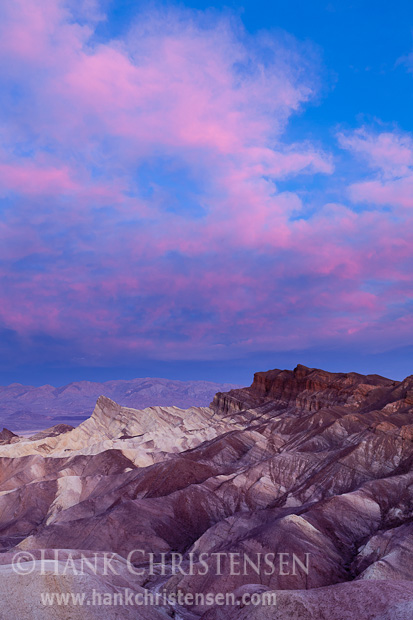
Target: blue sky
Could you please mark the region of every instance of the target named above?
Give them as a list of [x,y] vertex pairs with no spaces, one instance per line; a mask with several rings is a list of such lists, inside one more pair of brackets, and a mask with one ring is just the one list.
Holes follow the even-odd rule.
[[[248,31],[254,33],[263,30],[283,31],[311,44],[319,55],[323,68],[323,85],[317,104],[306,109],[299,119],[294,119],[292,131],[304,132],[327,140],[336,123],[348,123],[351,127],[362,119],[387,123],[395,123],[404,130],[413,131],[413,98],[411,75],[406,69],[406,63],[413,46],[413,8],[411,3],[406,1],[391,3],[383,1],[333,2],[295,0],[270,2],[259,0],[241,2],[214,3],[206,2],[164,3],[165,6],[183,6],[202,11],[212,9],[219,13],[227,11],[239,15]],[[100,26],[98,32],[104,38],[121,35],[127,31],[131,22],[139,12],[151,4],[129,0],[117,0],[108,4],[108,20]]]
[[0,382],[59,383],[82,379],[100,380],[145,376],[249,382],[255,370],[303,364],[331,369],[381,373],[398,379],[412,373],[413,331],[413,104],[413,5],[408,2],[301,2],[158,3],[101,0],[20,0],[0,8],[0,85],[3,95],[0,104]]

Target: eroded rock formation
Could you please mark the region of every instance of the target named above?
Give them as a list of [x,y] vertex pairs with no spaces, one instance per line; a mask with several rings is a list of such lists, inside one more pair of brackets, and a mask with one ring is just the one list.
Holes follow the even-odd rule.
[[[231,593],[247,588],[279,592],[277,608],[206,607],[197,603],[183,608],[150,608],[149,614],[192,619],[238,618],[314,620],[325,616],[338,620],[413,619],[413,376],[399,383],[376,375],[333,373],[299,366],[293,371],[276,370],[255,374],[251,387],[217,394],[209,408],[150,407],[141,411],[123,407],[106,398],[99,399],[91,418],[69,432],[0,446],[0,544],[5,552],[71,549],[89,552],[115,552],[123,562],[133,550],[141,550],[139,578],[135,575],[132,586],[150,591]],[[249,570],[231,570],[230,562],[248,557],[256,562],[274,556],[274,571],[266,571],[263,563],[257,571],[248,563]],[[297,570],[276,570],[277,560],[286,556],[301,559]],[[165,574],[150,572],[149,554],[167,566]],[[174,570],[173,553],[180,553],[180,570]],[[220,572],[215,568],[218,554],[223,559]],[[202,553],[208,570],[200,570]],[[374,604],[365,604],[373,596]]]
[[155,378],[138,378],[130,380],[117,380],[100,383],[88,381],[75,382],[59,387],[48,385],[37,387],[14,383],[8,386],[0,386],[0,422],[15,433],[41,430],[54,425],[61,424],[78,425],[90,416],[99,396],[104,395],[126,407],[140,409],[150,406],[174,406],[185,408],[195,405],[207,406],[217,391],[225,391],[237,386],[229,384],[221,384],[205,381],[183,381]]

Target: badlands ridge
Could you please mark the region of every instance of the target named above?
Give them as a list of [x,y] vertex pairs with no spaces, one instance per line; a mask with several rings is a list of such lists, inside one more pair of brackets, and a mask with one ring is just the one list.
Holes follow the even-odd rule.
[[[3,607],[0,618],[72,619],[83,618],[203,619],[304,620],[408,620],[413,618],[413,376],[399,383],[376,375],[331,373],[298,365],[293,371],[279,370],[257,373],[250,387],[217,393],[210,407],[150,407],[140,410],[120,406],[105,396],[99,397],[91,417],[75,428],[56,427],[29,439],[4,431],[0,438],[0,564]],[[121,591],[127,587],[136,592],[206,592],[277,591],[277,606],[209,606],[87,607],[45,607],[40,603],[39,591]],[[17,551],[52,558],[56,548],[78,559],[83,554],[114,552],[119,575],[73,574],[56,575],[37,567],[27,575],[17,575],[10,565]],[[232,574],[226,563],[230,553],[257,558],[285,553],[309,558],[308,570]],[[223,554],[223,571],[209,570],[204,574],[171,570],[172,553],[180,553],[185,567],[194,554]],[[147,561],[140,561],[139,576],[126,569],[128,554],[137,549],[165,560],[169,567],[165,574],[153,574]]]

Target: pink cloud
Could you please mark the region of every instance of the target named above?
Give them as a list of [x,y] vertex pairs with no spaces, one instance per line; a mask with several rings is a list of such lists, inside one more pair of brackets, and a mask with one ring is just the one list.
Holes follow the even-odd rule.
[[371,168],[376,171],[375,177],[352,184],[350,188],[350,194],[352,199],[357,202],[367,202],[380,205],[409,208],[413,206],[412,190],[413,186],[413,136],[399,132],[372,133],[363,128],[347,135],[339,134],[340,145],[355,154],[364,157]]
[[10,190],[24,194],[63,193],[73,191],[79,186],[70,178],[70,174],[67,168],[60,169],[54,168],[41,168],[29,162],[27,165],[18,165],[4,164],[0,163],[0,186],[3,192]]
[[410,170],[413,165],[413,140],[411,136],[395,132],[388,132],[376,133],[368,132],[365,127],[355,131],[351,134],[339,134],[338,139],[341,146],[365,158],[368,163],[373,169],[377,169],[386,177],[402,176],[409,174]]
[[408,208],[413,207],[413,170],[411,175],[389,181],[372,180],[353,184],[350,189],[352,200],[360,202],[369,202],[378,205],[383,205],[398,206]]
[[[2,271],[0,281],[0,324],[27,338],[39,333],[76,343],[78,354],[96,360],[130,351],[188,358],[238,354],[259,347],[292,349],[354,337],[373,343],[384,324],[387,333],[404,343],[410,322],[397,316],[398,337],[389,318],[394,309],[382,298],[385,286],[393,285],[393,301],[405,302],[407,265],[412,258],[411,217],[402,209],[412,205],[412,138],[397,132],[369,133],[365,128],[339,137],[340,145],[368,164],[359,181],[349,188],[350,201],[320,203],[309,213],[299,179],[294,190],[290,184],[295,175],[333,175],[334,159],[315,143],[287,143],[284,132],[290,118],[316,94],[309,66],[297,44],[281,45],[268,35],[253,39],[227,17],[209,22],[193,12],[146,13],[123,39],[96,43],[91,35],[100,10],[91,2],[87,26],[77,24],[67,4],[53,0],[19,0],[0,9],[0,79],[24,90],[16,104],[2,110],[0,192],[10,198],[0,219]],[[350,200],[392,206],[392,214],[386,217],[381,209],[358,211]],[[153,165],[156,172],[141,175],[144,165]]]

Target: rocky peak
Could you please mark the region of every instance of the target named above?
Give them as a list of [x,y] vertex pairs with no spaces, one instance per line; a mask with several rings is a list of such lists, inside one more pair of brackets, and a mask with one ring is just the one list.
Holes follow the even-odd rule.
[[3,428],[3,429],[0,433],[0,444],[8,444],[13,443],[19,439],[18,436],[11,431],[5,428]]
[[44,439],[48,437],[54,437],[74,430],[73,426],[66,424],[58,424],[39,432],[29,438],[31,442],[32,441],[37,441],[41,439]]

